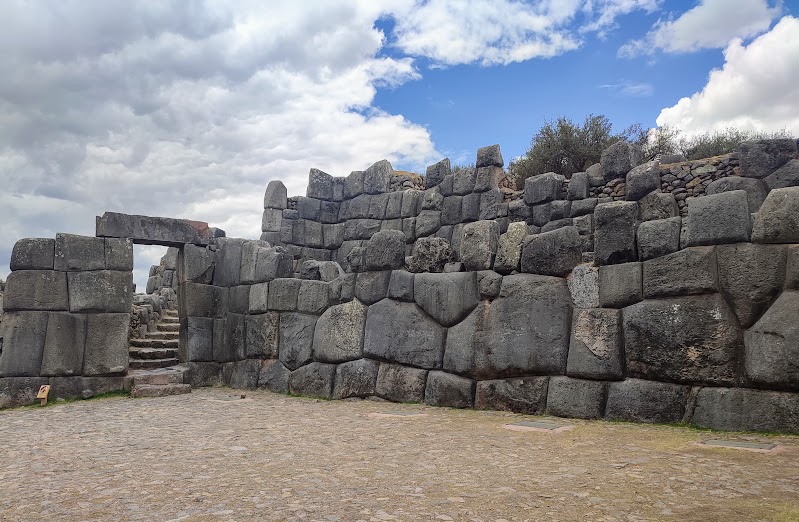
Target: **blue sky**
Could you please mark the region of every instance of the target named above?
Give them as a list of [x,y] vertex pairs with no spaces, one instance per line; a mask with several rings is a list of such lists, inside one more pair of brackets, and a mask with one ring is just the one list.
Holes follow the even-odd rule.
[[[647,127],[666,124],[687,135],[731,127],[762,130],[799,129],[799,0],[332,0],[308,2],[243,0],[225,4],[211,0],[64,0],[57,2],[0,2],[0,278],[6,277],[13,242],[22,237],[53,237],[58,232],[94,235],[94,216],[111,211],[202,220],[226,230],[231,237],[258,238],[263,190],[270,179],[282,179],[291,195],[303,194],[311,166],[341,177],[385,158],[398,169],[423,171],[425,166],[447,156],[455,163],[473,163],[477,148],[499,142],[506,162],[523,153],[544,121],[564,116],[579,122],[589,114],[605,114],[619,131],[635,122]],[[157,261],[163,250],[137,247],[135,279],[142,286],[148,265]]]

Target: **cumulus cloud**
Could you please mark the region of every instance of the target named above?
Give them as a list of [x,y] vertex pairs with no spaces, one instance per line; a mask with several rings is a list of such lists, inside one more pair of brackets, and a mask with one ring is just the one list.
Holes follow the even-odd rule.
[[673,106],[662,110],[656,121],[659,127],[666,125],[680,130],[688,135],[732,127],[744,130],[769,131],[787,130],[795,133],[799,132],[799,30],[799,19],[785,15],[772,30],[754,40],[746,47],[740,39],[731,43],[724,52],[725,62],[722,68],[711,71],[707,84],[700,92],[681,99]]
[[770,6],[767,0],[736,0],[733,5],[727,0],[702,0],[697,6],[687,11],[676,19],[658,20],[644,38],[629,42],[620,48],[618,52],[619,56],[628,58],[643,55],[650,55],[658,51],[670,53],[682,53],[708,49],[724,48],[735,38],[751,38],[768,30],[773,20],[779,16],[782,11],[781,0],[774,6]]

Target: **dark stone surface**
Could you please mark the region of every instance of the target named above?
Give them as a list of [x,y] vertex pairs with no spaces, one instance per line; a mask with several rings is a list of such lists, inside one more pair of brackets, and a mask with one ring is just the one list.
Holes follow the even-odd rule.
[[182,320],[179,342],[180,360],[183,361],[200,362],[213,360],[213,332],[214,320],[211,318],[197,317],[188,317]]
[[416,219],[415,234],[416,232],[417,237],[425,237],[434,234],[441,226],[441,212],[432,210],[424,210],[419,213]]
[[561,376],[554,376],[549,379],[546,408],[549,414],[562,417],[592,419],[602,417],[604,412],[607,386],[605,382],[570,378]]
[[269,281],[268,292],[268,309],[279,311],[293,311],[297,309],[297,301],[299,290],[302,280],[291,278],[280,278]]
[[103,377],[90,377],[74,376],[72,377],[54,377],[50,379],[51,391],[50,390],[49,400],[60,399],[85,399],[106,393],[117,391],[129,391],[133,383],[133,376]]
[[498,167],[504,167],[504,162],[501,153],[499,144],[496,144],[479,148],[477,153],[476,168],[485,167],[489,167],[493,166]]
[[23,270],[54,270],[54,255],[55,243],[54,239],[40,238],[19,239],[13,246],[10,262],[10,268],[12,271]]
[[590,181],[587,172],[578,172],[571,175],[569,182],[567,192],[567,196],[569,200],[581,200],[589,197]]
[[755,214],[752,233],[752,242],[759,243],[799,243],[799,186],[772,190],[768,195],[759,211]]
[[290,370],[294,370],[312,361],[313,357],[313,342],[314,332],[317,320],[316,316],[296,313],[286,312],[279,315],[279,358],[282,364]]
[[390,181],[394,171],[390,163],[385,160],[381,160],[367,168],[363,175],[363,189],[366,194],[382,194],[388,192],[390,185]]
[[402,366],[397,364],[380,363],[375,389],[375,394],[385,399],[396,402],[423,402],[428,371],[423,369]]
[[270,208],[285,209],[287,206],[287,189],[281,181],[277,180],[273,180],[268,183],[265,193],[264,200],[264,208]]
[[388,289],[392,271],[390,270],[366,272],[359,273],[356,277],[355,288],[355,297],[365,304],[369,305],[377,302],[385,298],[388,294]]
[[737,190],[698,198],[692,198],[688,200],[687,228],[689,246],[733,243],[749,241],[752,234],[752,223],[746,191]]
[[478,283],[478,287],[480,295],[480,299],[493,299],[499,296],[500,294],[503,277],[499,273],[489,270],[484,270],[477,272]]
[[257,359],[247,359],[230,363],[223,365],[223,381],[232,388],[237,389],[254,389],[257,387],[261,369],[262,361]]
[[642,154],[640,147],[636,145],[623,141],[619,141],[602,151],[600,161],[601,169],[604,174],[604,179],[607,181],[617,178],[624,177],[630,170],[641,162]]
[[387,299],[369,307],[366,322],[363,350],[365,355],[379,360],[429,369],[441,368],[444,340],[446,331],[414,304],[404,303]]
[[417,304],[440,324],[446,326],[452,326],[458,323],[477,306],[479,299],[479,291],[477,285],[477,277],[475,272],[462,272],[438,274],[424,273],[415,275],[414,290],[414,297]]
[[249,308],[249,296],[252,286],[246,285],[239,285],[228,289],[228,311],[235,313],[244,314],[248,312]]
[[624,309],[623,316],[627,376],[638,378],[696,384],[727,385],[735,382],[737,363],[736,355],[740,347],[741,332],[736,318],[719,294],[647,300]]
[[666,219],[679,216],[679,208],[677,203],[673,194],[669,193],[651,192],[638,200],[639,212],[640,221],[644,222],[654,220]]
[[451,174],[450,161],[447,157],[437,163],[427,167],[424,179],[425,183],[425,188],[430,189],[440,184],[447,175]]
[[658,161],[652,161],[647,163],[633,168],[626,174],[625,191],[625,199],[629,201],[638,201],[654,191],[659,191],[661,183],[660,178],[660,170]]
[[193,316],[198,317],[222,318],[227,311],[228,289],[212,285],[192,283],[183,283],[178,289],[181,306],[179,310],[181,317]]
[[118,374],[125,374],[128,369],[128,327],[130,316],[129,312],[125,313],[91,314],[87,316],[87,329],[84,355],[83,376]]
[[463,228],[463,233],[460,245],[460,259],[463,263],[467,271],[487,270],[491,268],[496,254],[500,232],[499,224],[495,221],[479,221],[466,224]]
[[194,387],[217,386],[221,386],[221,364],[214,362],[190,362],[186,364],[188,369],[184,378],[184,381]]
[[21,310],[65,310],[69,309],[67,285],[67,277],[66,273],[49,270],[20,270],[9,273],[3,296],[3,307],[6,312]]
[[759,386],[773,388],[799,390],[799,319],[799,291],[784,291],[763,316],[744,334],[745,346],[745,374],[749,382]]
[[106,212],[102,217],[98,217],[96,223],[96,237],[105,237],[129,238],[136,244],[144,244],[180,247],[184,244],[189,243],[200,245],[208,245],[214,238],[225,235],[223,231],[210,227],[205,222],[159,217],[155,217]]
[[470,408],[474,405],[475,385],[473,380],[438,371],[429,372],[425,389],[425,403],[435,406],[440,406],[458,408]]
[[623,345],[621,311],[614,309],[592,308],[594,309],[574,309],[572,327],[567,363],[567,375],[574,377],[609,380],[617,380],[623,377],[624,356],[622,351]]
[[721,430],[742,431],[757,431],[799,433],[799,394],[736,388],[717,388],[705,387],[698,391],[695,408],[690,422],[701,427]]
[[737,176],[728,176],[712,182],[706,187],[705,192],[708,196],[736,190],[744,190],[747,194],[748,207],[750,213],[757,212],[764,200],[769,190],[769,188],[763,180],[748,178]]
[[498,241],[497,251],[493,267],[495,271],[506,275],[520,268],[520,264],[523,240],[529,235],[529,228],[525,222],[515,222],[509,224],[507,232],[501,235]]
[[651,298],[709,293],[717,290],[717,276],[716,251],[714,247],[693,247],[661,257],[643,262],[643,296],[647,299]]
[[645,261],[677,252],[680,246],[680,234],[682,226],[682,221],[680,217],[672,217],[674,218],[660,219],[642,222],[638,227],[637,236],[637,243],[639,259]]
[[321,314],[329,305],[329,283],[323,281],[303,280],[299,287],[297,301],[297,310],[300,312],[315,314]]
[[241,284],[241,272],[243,248],[246,240],[237,238],[220,238],[214,241],[217,247],[215,259],[215,267],[213,275],[213,284],[218,286],[229,287],[235,286]]
[[48,384],[48,379],[45,377],[4,377],[0,379],[0,409],[4,408],[21,406],[33,404],[35,400],[40,386]]
[[69,300],[69,311],[74,312],[130,312],[133,295],[133,280],[131,272],[101,270],[89,272],[72,272],[68,274]]
[[86,330],[86,316],[81,314],[75,314],[60,312],[53,312],[49,314],[40,374],[44,376],[70,376],[81,375],[83,368],[84,350]]
[[414,274],[403,270],[394,270],[391,274],[389,284],[388,297],[395,300],[401,301],[414,302]]
[[488,166],[486,167],[478,167],[474,188],[474,192],[482,192],[498,188],[501,181],[504,175],[504,172],[501,167],[495,166]]
[[785,283],[785,288],[799,290],[799,245],[793,245],[788,247],[787,254],[787,259]]
[[365,259],[366,270],[374,271],[377,270],[388,270],[400,268],[404,265],[405,249],[405,236],[401,231],[393,230],[384,230],[374,234],[366,244]]
[[2,338],[2,351],[0,351],[0,377],[31,377],[40,375],[41,366],[45,343],[48,319],[48,312],[10,312],[4,314],[0,323],[0,338]]
[[453,249],[445,239],[435,238],[421,238],[414,243],[412,253],[412,258],[408,268],[412,272],[433,272],[438,273],[443,272],[444,265],[453,260]]
[[768,190],[773,190],[778,188],[782,188],[795,186],[799,186],[799,159],[793,159],[775,171],[764,179],[766,185]]
[[544,233],[525,237],[522,244],[521,259],[521,271],[527,273],[563,277],[573,270],[581,262],[582,254],[582,242],[576,229],[572,226],[568,226]]
[[379,363],[375,361],[367,359],[361,359],[340,364],[336,368],[334,385],[332,395],[332,399],[342,399],[352,397],[367,397],[375,394],[375,389],[378,373]]
[[316,324],[314,333],[313,348],[314,359],[323,362],[338,363],[363,358],[364,328],[367,321],[367,306],[356,299],[346,303],[330,307],[321,315]]
[[796,157],[797,151],[797,145],[795,140],[790,138],[770,139],[746,141],[740,144],[737,149],[742,175],[751,178],[764,178]]
[[565,177],[559,174],[551,172],[529,177],[525,180],[524,191],[524,201],[529,205],[534,205],[548,202],[560,199]]
[[599,267],[599,303],[601,307],[620,308],[639,302],[643,299],[642,286],[642,263],[635,262],[622,264],[603,266]]
[[638,214],[638,205],[634,202],[615,201],[617,202],[598,204],[594,211],[595,227],[595,258],[598,265],[620,264],[637,260],[636,237]]
[[322,200],[333,200],[333,176],[315,168],[311,168],[309,174],[309,179],[306,194],[308,198],[316,198]]
[[224,321],[223,339],[224,347],[224,356],[215,360],[222,362],[242,360],[246,355],[246,334],[245,315],[242,314],[228,313]]
[[105,243],[103,238],[59,233],[56,237],[54,249],[54,270],[65,271],[98,270],[105,270]]
[[688,398],[690,387],[667,383],[633,379],[609,383],[606,413],[607,419],[637,422],[650,422],[659,423],[678,422],[682,420],[684,415]]
[[288,385],[291,372],[278,360],[271,359],[263,361],[257,384],[258,388],[265,388],[275,393],[288,393],[289,389]]
[[786,249],[779,245],[760,245],[748,243],[716,246],[719,288],[737,316],[742,327],[747,328],[754,324],[775,300],[783,287],[786,264]]
[[187,282],[208,284],[212,283],[215,264],[215,252],[207,247],[200,247],[193,245],[186,245],[181,249],[182,255],[179,259],[179,266],[178,271],[180,284]]
[[526,377],[519,378],[481,381],[477,382],[476,388],[475,409],[507,411],[532,415],[542,413],[546,406],[547,392],[549,377]]
[[332,398],[333,385],[337,365],[315,362],[304,366],[292,372],[289,378],[289,390],[291,394],[325,398]]
[[277,358],[278,354],[279,326],[279,314],[275,313],[265,313],[267,314],[245,316],[245,351],[246,357],[269,358]]

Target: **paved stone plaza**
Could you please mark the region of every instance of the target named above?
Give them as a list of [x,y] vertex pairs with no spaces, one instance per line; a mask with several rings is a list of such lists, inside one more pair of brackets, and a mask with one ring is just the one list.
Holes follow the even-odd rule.
[[[260,520],[346,521],[365,520],[562,520],[625,521],[629,520],[776,521],[799,520],[799,437],[747,436],[670,427],[583,421],[367,401],[320,401],[268,393],[219,388],[194,390],[193,394],[155,399],[112,398],[0,411],[0,520],[229,521]],[[759,452],[696,444],[707,439],[729,439],[778,443],[773,451]],[[547,420],[575,427],[554,432],[505,429],[506,423]]]

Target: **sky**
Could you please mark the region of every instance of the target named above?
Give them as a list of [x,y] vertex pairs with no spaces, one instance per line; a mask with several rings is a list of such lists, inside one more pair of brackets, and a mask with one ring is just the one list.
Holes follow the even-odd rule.
[[[424,167],[448,156],[455,165],[474,162],[478,147],[499,143],[506,163],[523,154],[543,122],[565,116],[580,123],[589,114],[607,115],[617,132],[636,122],[647,128],[667,125],[687,135],[728,128],[799,133],[799,0],[397,0],[241,1],[224,3],[211,0],[61,0],[57,2],[6,0],[0,3],[0,278],[6,278],[13,242],[23,237],[54,237],[57,232],[94,235],[94,216],[110,211],[201,220],[226,230],[229,237],[259,237],[264,188],[271,179],[282,179],[291,195],[303,195],[312,166],[339,177],[387,158],[396,169],[424,172]],[[165,250],[155,247],[136,247],[134,277],[141,290],[149,265],[156,263]]]

